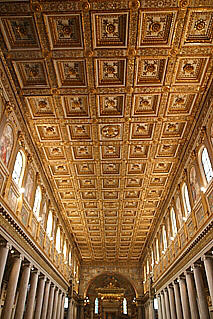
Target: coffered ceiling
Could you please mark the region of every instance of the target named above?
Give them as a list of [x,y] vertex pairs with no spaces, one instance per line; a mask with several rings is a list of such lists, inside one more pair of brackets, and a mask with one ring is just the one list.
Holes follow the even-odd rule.
[[2,36],[2,47],[12,76],[22,101],[21,108],[58,202],[61,207],[63,216],[69,221],[70,230],[73,234],[83,260],[88,261],[102,260],[139,261],[145,243],[157,219],[172,182],[181,157],[202,106],[203,97],[211,81],[211,64],[213,36],[213,12],[211,0],[188,0],[94,1],[23,1],[17,2],[0,0],[0,25]]

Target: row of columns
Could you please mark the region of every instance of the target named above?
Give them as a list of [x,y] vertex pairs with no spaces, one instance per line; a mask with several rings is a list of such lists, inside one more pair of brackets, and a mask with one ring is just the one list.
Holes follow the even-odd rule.
[[[158,309],[159,319],[210,319],[209,309],[205,292],[205,286],[203,278],[203,271],[201,263],[195,263],[190,270],[185,271],[182,275],[157,294],[158,304]],[[209,290],[212,303],[213,305],[213,255],[207,255],[202,258],[204,264],[204,268],[206,275]]]
[[[49,279],[40,272],[39,270],[35,269],[31,263],[25,260],[23,255],[17,253],[9,254],[10,246],[7,242],[0,245],[0,290],[2,283],[4,274],[6,270],[7,259],[10,256],[11,269],[9,273],[5,300],[1,316],[1,319],[10,319],[12,314],[15,298],[17,296],[14,318],[19,319],[64,319],[64,305],[65,293],[61,290]],[[18,285],[18,280],[19,282],[19,288]]]

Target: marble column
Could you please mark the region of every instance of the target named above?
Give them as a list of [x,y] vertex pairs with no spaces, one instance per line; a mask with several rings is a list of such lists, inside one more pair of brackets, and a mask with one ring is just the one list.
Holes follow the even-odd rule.
[[183,319],[183,314],[182,309],[180,296],[179,283],[175,281],[174,284],[174,289],[175,301],[177,316],[178,319]]
[[4,244],[5,243],[1,243],[0,248],[0,288],[1,290],[1,286],[4,273],[7,260],[9,250],[10,246],[8,243]]
[[47,314],[46,318],[49,319],[53,318],[52,317],[53,302],[54,298],[55,290],[55,285],[53,284],[51,284],[50,289],[49,297],[48,301]]
[[61,306],[60,319],[64,319],[64,305],[65,299],[65,295],[63,292],[61,300]]
[[15,314],[14,318],[18,319],[22,319],[23,317],[25,303],[27,294],[27,290],[30,277],[31,266],[33,266],[29,263],[23,266],[22,274],[19,287],[19,293],[16,307]]
[[59,291],[58,300],[57,312],[56,319],[60,319],[61,306],[62,292],[63,291]]
[[182,275],[179,279],[180,287],[181,303],[182,303],[183,315],[184,319],[189,319],[191,318],[189,304],[187,289],[186,284],[185,278]]
[[94,302],[91,301],[90,306],[90,319],[93,319],[94,315]]
[[22,259],[23,259],[22,256],[14,256],[13,258],[13,262],[9,278],[7,289],[6,297],[2,312],[1,319],[10,319],[11,317],[12,312],[12,308],[14,304],[15,295],[20,271]]
[[169,297],[169,301],[171,314],[171,319],[177,319],[176,309],[175,304],[174,291],[173,286],[171,283],[168,288]]
[[36,303],[34,319],[40,319],[41,315],[42,306],[43,302],[44,290],[46,278],[45,276],[41,275],[39,279],[37,293],[36,299]]
[[207,256],[209,255],[205,256],[204,255],[203,260],[205,269],[208,285],[211,298],[212,306],[213,304],[213,278],[212,280],[213,276],[213,256]]
[[41,317],[41,319],[46,319],[47,313],[48,301],[49,297],[50,285],[50,280],[47,279],[46,282],[44,294],[43,303]]
[[191,271],[186,271],[185,275],[186,277],[187,290],[188,290],[189,301],[191,313],[191,317],[194,319],[198,319],[200,318],[199,315],[198,307],[196,297],[196,290],[193,275]]
[[158,305],[158,315],[159,319],[163,319],[162,312],[161,296],[160,294],[159,294],[157,295]]
[[166,287],[164,290],[165,301],[166,313],[166,317],[167,319],[171,319],[170,311],[170,307],[169,302],[168,291]]
[[35,299],[37,287],[38,280],[38,276],[39,274],[37,270],[32,272],[31,273],[30,288],[27,300],[27,304],[25,313],[24,318],[25,319],[31,319],[33,318],[34,310]]
[[165,300],[164,296],[164,292],[162,290],[161,294],[162,306],[162,311],[163,319],[167,319],[166,314]]
[[[155,319],[154,306],[154,301],[152,298],[149,302],[149,319]],[[141,317],[142,319],[142,316]]]
[[195,280],[195,284],[197,292],[198,300],[198,304],[200,316],[200,319],[210,319],[209,311],[208,307],[207,300],[205,292],[204,284],[202,274],[202,270],[200,266],[201,265],[194,265],[193,268],[194,276]]
[[68,310],[67,319],[72,319],[72,298],[70,298],[68,304]]
[[52,319],[56,319],[57,312],[58,300],[58,296],[59,290],[58,292],[58,287],[56,287],[55,292],[53,306]]

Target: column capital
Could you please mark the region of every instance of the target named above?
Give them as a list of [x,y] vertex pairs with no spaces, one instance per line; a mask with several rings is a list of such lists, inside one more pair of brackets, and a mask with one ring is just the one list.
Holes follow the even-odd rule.
[[22,264],[22,267],[29,268],[33,267],[32,266],[32,262],[26,260],[26,262],[25,260]]
[[12,249],[12,244],[8,242],[1,241],[0,243],[0,247],[2,247],[6,248],[10,250]]
[[201,264],[199,263],[194,263],[192,267],[193,271],[195,269],[202,269],[203,268]]
[[185,276],[186,275],[182,274],[178,277],[180,281],[183,280],[185,280]]
[[207,254],[201,257],[202,262],[203,261],[209,259],[213,259],[213,255],[211,254]]
[[168,286],[168,288],[174,288],[174,284],[172,283],[171,282]]
[[163,290],[166,292],[168,292],[168,288],[166,286]]
[[189,269],[187,269],[184,273],[185,276],[189,274],[193,274],[193,271]]

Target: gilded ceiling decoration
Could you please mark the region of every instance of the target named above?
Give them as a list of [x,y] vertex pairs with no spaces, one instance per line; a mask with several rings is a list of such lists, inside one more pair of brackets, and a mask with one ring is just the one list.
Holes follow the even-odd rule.
[[81,255],[84,261],[139,261],[146,240],[151,233],[175,174],[180,159],[191,133],[202,104],[203,98],[211,82],[213,38],[213,12],[211,0],[193,0],[189,1],[165,0],[75,1],[56,1],[52,0],[30,1],[0,1],[0,25],[3,51],[11,74],[22,101],[21,109],[26,120],[32,137],[38,149],[42,163],[50,182],[64,218],[68,221]]

